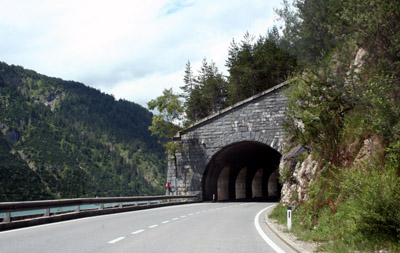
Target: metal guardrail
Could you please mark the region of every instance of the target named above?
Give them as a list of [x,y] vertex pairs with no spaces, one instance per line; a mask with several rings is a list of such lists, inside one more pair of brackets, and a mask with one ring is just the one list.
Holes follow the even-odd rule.
[[[16,202],[0,202],[0,214],[5,214],[0,224],[0,231],[6,229],[35,225],[51,222],[97,215],[106,214],[150,208],[185,203],[195,202],[199,200],[199,195],[189,195],[181,196],[172,195],[168,196],[154,196],[132,197],[112,197],[90,198],[67,199],[59,200],[28,201]],[[24,211],[32,211],[35,210],[43,210],[42,214],[16,216],[18,217],[12,217],[12,213]],[[73,210],[51,212],[52,208],[74,207]],[[97,208],[81,209],[81,206],[86,205],[94,205],[98,206]],[[18,225],[13,223],[19,223]]]

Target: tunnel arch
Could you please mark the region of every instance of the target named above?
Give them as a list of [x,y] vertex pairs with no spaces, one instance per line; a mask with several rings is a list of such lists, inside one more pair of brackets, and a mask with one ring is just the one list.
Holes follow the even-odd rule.
[[244,141],[231,144],[224,147],[213,155],[205,168],[202,180],[202,194],[204,200],[226,200],[245,199],[266,198],[270,197],[271,192],[279,194],[273,197],[279,197],[280,187],[278,182],[278,178],[275,173],[279,165],[281,155],[279,152],[267,145],[256,141]]

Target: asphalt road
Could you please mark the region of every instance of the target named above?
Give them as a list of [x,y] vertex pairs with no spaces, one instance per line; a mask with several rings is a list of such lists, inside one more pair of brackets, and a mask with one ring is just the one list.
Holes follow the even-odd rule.
[[[230,202],[232,203],[205,203],[175,206],[86,218],[9,231],[0,232],[0,252],[132,252],[188,252],[192,253],[199,252],[249,252],[253,253],[260,252],[291,252],[291,250],[266,228],[261,219],[256,219],[257,214],[262,210],[274,204],[270,203]],[[272,246],[266,242],[273,241]]]

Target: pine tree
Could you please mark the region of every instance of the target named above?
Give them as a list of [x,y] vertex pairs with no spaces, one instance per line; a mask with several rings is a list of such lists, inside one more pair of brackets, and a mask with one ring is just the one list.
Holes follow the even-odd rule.
[[226,80],[222,73],[219,72],[216,65],[212,60],[209,64],[206,59],[203,59],[202,66],[197,76],[193,76],[190,66],[191,65],[187,63],[184,80],[185,84],[182,88],[185,93],[181,96],[186,99],[185,104],[187,119],[192,123],[199,120],[224,108],[226,100],[227,94]]
[[185,74],[183,79],[185,84],[185,85],[180,87],[183,91],[182,97],[186,99],[187,100],[191,95],[194,89],[194,79],[193,72],[191,66],[190,61],[188,61],[185,68]]
[[296,58],[278,46],[280,42],[279,34],[276,27],[270,31],[266,37],[261,37],[253,44],[255,37],[246,32],[243,39],[239,45],[234,40],[229,49],[229,57],[226,64],[230,75],[228,79],[229,83],[228,88],[228,104],[231,105],[259,93],[284,81],[288,76],[296,67]]

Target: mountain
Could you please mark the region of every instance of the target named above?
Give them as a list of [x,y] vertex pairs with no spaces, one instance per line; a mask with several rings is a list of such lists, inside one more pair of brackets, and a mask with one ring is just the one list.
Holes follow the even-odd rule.
[[166,158],[164,152],[156,137],[152,136],[148,128],[151,124],[152,118],[151,112],[137,104],[123,100],[117,100],[111,96],[77,82],[48,77],[20,67],[0,62],[0,201],[8,201],[84,197],[150,195],[163,193],[162,187],[166,172]]

